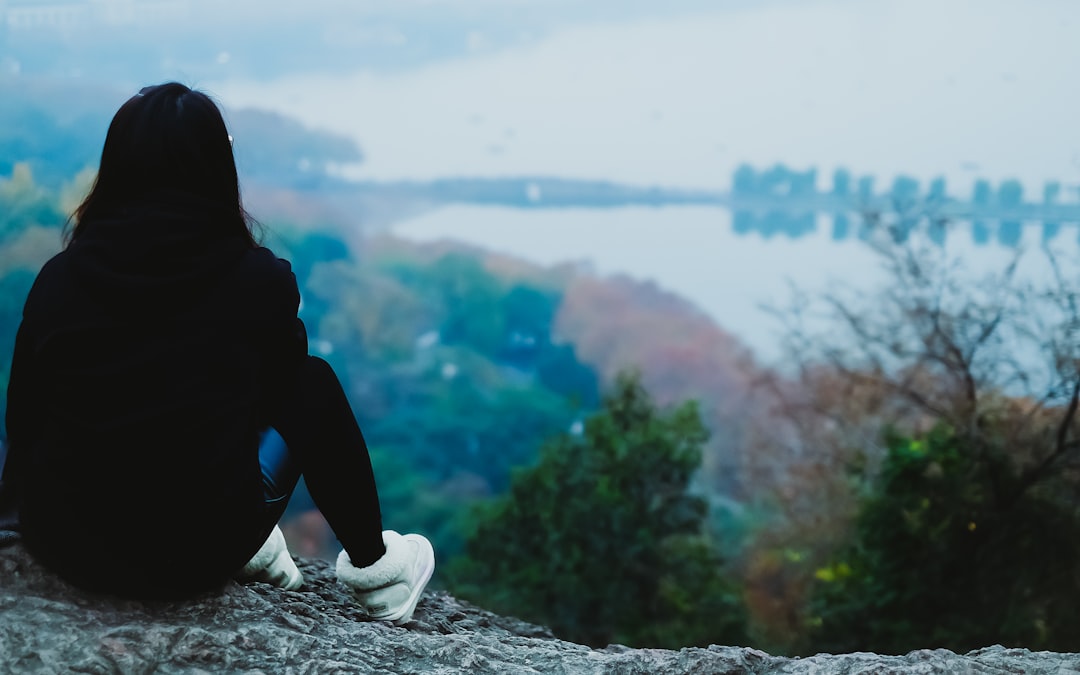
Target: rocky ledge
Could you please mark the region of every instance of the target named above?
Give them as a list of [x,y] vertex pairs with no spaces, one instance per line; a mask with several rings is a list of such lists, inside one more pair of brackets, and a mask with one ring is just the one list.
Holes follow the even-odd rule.
[[264,584],[229,584],[220,592],[183,602],[147,603],[120,600],[77,591],[36,565],[18,543],[0,548],[0,673],[74,672],[81,673],[462,673],[679,673],[1007,673],[1080,675],[1080,654],[1063,654],[991,647],[962,655],[944,650],[920,650],[900,657],[871,654],[823,655],[799,659],[776,657],[754,649],[720,646],[679,650],[633,649],[615,646],[598,650],[556,639],[547,629],[485,611],[442,592],[426,592],[412,621],[401,628],[366,620],[336,582],[331,565],[322,561],[299,561],[307,582],[299,592],[283,591]]

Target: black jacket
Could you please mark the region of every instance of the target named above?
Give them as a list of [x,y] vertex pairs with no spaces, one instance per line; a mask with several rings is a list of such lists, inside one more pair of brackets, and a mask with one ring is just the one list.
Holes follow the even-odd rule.
[[111,217],[85,222],[79,236],[41,269],[27,300],[17,338],[9,386],[7,420],[10,448],[3,484],[17,493],[24,541],[38,558],[77,585],[129,595],[175,595],[211,587],[230,577],[257,548],[263,489],[257,456],[258,432],[269,426],[307,352],[306,335],[297,315],[300,294],[289,265],[264,248],[254,248],[228,224],[235,216],[183,195],[160,195]]

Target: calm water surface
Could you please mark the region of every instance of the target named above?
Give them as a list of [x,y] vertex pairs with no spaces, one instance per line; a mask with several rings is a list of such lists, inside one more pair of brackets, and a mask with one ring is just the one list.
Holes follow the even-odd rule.
[[[786,306],[791,300],[793,287],[809,293],[821,292],[838,283],[873,289],[885,281],[877,256],[859,240],[833,241],[830,221],[821,217],[814,232],[795,240],[780,236],[766,240],[758,234],[739,236],[733,232],[729,210],[707,207],[528,210],[497,207],[451,206],[400,223],[393,228],[397,235],[416,241],[457,240],[545,265],[574,261],[588,262],[599,275],[624,274],[643,280],[653,280],[663,288],[689,299],[725,329],[741,338],[766,363],[777,363],[782,354],[780,324],[763,309],[763,305]],[[946,253],[962,265],[972,280],[1004,266],[1016,252],[997,243],[975,247],[967,226],[960,224],[946,238]],[[1033,223],[1025,227],[1023,272],[1035,279],[1048,279],[1050,275],[1040,251],[1040,229]],[[1065,228],[1052,244],[1075,272],[1078,250],[1075,227]]]

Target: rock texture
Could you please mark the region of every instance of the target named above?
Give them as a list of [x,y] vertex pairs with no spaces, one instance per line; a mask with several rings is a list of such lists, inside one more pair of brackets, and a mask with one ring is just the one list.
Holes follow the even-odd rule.
[[228,584],[222,591],[184,602],[146,603],[119,600],[77,591],[40,568],[17,543],[0,549],[0,672],[7,673],[320,673],[616,673],[620,674],[707,673],[1007,673],[1080,675],[1080,654],[1062,654],[990,647],[961,656],[945,650],[922,650],[903,656],[882,656],[866,653],[793,659],[777,657],[752,649],[716,646],[675,651],[614,647],[598,650],[555,639],[546,629],[482,610],[438,591],[425,594],[411,623],[399,628],[365,620],[338,585],[328,562],[300,561],[306,582],[299,592],[284,591],[262,584]]

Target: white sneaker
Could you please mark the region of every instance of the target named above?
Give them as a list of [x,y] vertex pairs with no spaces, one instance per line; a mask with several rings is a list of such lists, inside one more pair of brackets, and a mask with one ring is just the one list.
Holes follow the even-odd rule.
[[303,577],[289,553],[283,534],[277,525],[259,550],[235,577],[240,581],[258,581],[268,583],[287,590],[296,590],[303,584]]
[[429,541],[421,535],[413,534],[401,535],[393,530],[385,530],[382,537],[387,551],[378,561],[366,567],[358,568],[353,565],[347,553],[343,550],[338,556],[336,569],[339,580],[348,587],[366,613],[373,619],[387,621],[400,625],[410,620],[421,595],[433,573],[435,565],[434,551]]

